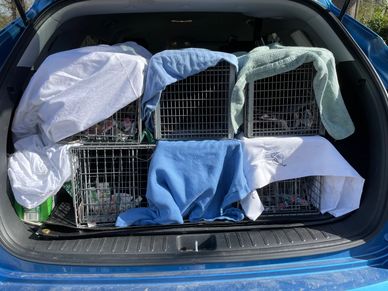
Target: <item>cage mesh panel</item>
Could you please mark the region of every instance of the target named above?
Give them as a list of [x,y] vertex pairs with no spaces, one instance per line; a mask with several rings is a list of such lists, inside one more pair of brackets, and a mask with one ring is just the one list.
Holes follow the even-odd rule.
[[307,177],[276,182],[270,184],[258,190],[259,196],[265,208],[263,215],[273,216],[280,215],[312,215],[319,214],[320,204],[320,177]]
[[261,136],[267,136],[308,135],[316,135],[321,134],[323,128],[320,121],[319,111],[317,106],[313,89],[313,79],[316,72],[312,63],[307,63],[294,70],[257,81],[253,83],[253,94],[248,94],[249,98],[254,98],[252,103],[253,109],[248,109],[247,118],[246,122],[250,122],[250,129],[246,130],[248,137]]
[[145,196],[146,192],[148,169],[154,146],[119,146],[103,147],[83,146],[72,149],[74,164],[73,189],[73,196],[76,215],[76,221],[78,226],[105,224],[110,224],[114,223],[119,213],[131,208],[140,207],[147,207],[147,202]]
[[[162,94],[159,105],[159,127],[156,126],[160,132],[156,132],[156,137],[160,139],[189,139],[218,138],[231,137],[229,123],[230,97],[231,83],[235,81],[232,76],[231,65],[223,60],[217,65],[202,72],[172,84],[166,87]],[[158,122],[158,117],[155,121]]]
[[139,118],[139,100],[137,100],[117,112],[110,117],[104,120],[82,132],[64,140],[64,142],[79,141],[86,143],[138,143],[141,130],[141,122]]

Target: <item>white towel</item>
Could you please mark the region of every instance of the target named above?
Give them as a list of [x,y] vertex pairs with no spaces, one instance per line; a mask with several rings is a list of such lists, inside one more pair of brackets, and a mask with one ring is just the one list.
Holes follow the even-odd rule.
[[248,195],[240,201],[242,207],[244,211],[246,216],[250,219],[254,221],[260,216],[265,209],[258,194],[256,190],[255,190],[251,192]]
[[34,135],[22,139],[15,143],[16,152],[9,158],[8,174],[16,201],[21,205],[29,209],[35,208],[45,201],[47,198],[56,194],[65,181],[69,180],[71,176],[71,165],[70,156],[68,152],[70,145],[57,145],[45,146],[38,135]]
[[33,77],[24,93],[16,111],[12,127],[16,152],[9,157],[8,173],[12,189],[16,200],[19,204],[27,208],[33,208],[39,205],[49,197],[55,195],[63,184],[71,177],[71,167],[70,156],[68,152],[69,146],[60,146],[56,142],[80,132],[109,117],[119,110],[142,96],[145,70],[150,53],[136,44],[130,42],[114,46],[105,45],[86,47],[58,53],[50,56],[43,62]]
[[57,53],[48,57],[41,65],[32,78],[23,95],[17,108],[13,122],[12,129],[16,141],[21,138],[42,132],[47,140],[56,142],[82,131],[99,122],[109,117],[119,110],[140,97],[143,93],[144,75],[148,59],[136,54],[136,49],[130,50],[124,44],[119,46],[105,46],[86,47]]
[[259,189],[273,182],[296,178],[311,176],[322,176],[321,197],[320,210],[322,214],[328,212],[334,216],[340,216],[359,208],[363,188],[364,180],[341,155],[334,147],[331,143],[324,138],[319,136],[309,136],[305,137],[263,137],[250,139],[246,138],[242,138],[243,149],[244,153],[244,169],[250,189]]

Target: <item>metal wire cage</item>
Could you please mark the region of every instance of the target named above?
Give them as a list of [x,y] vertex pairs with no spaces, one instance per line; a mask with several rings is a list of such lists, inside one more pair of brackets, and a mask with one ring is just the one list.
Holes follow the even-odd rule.
[[268,216],[299,215],[315,215],[319,214],[320,207],[321,179],[319,176],[309,176],[311,177],[306,177],[281,181],[272,183],[262,188],[257,190],[265,209],[263,214]]
[[91,227],[105,225],[112,225],[120,213],[130,208],[143,207],[148,205],[145,197],[147,184],[147,177],[149,164],[155,145],[97,146],[82,146],[71,148],[73,164],[72,188],[76,222],[78,227]]
[[117,112],[110,117],[94,125],[82,132],[65,139],[64,142],[68,142],[79,141],[85,144],[102,143],[129,143],[133,144],[140,143],[140,138],[142,130],[140,115],[140,101],[136,100],[127,106]]
[[245,107],[245,115],[244,130],[247,137],[268,136],[286,136],[297,135],[299,136],[324,134],[324,129],[320,120],[319,110],[316,102],[313,87],[313,81],[316,71],[312,63],[306,63],[294,70],[281,74],[259,80],[248,84],[246,89],[247,103]]
[[221,138],[233,138],[233,131],[230,122],[230,114],[231,94],[235,81],[235,68],[225,61],[221,61],[217,65],[202,72],[170,85],[162,92],[161,98],[154,115],[155,121],[155,138],[169,140],[203,139],[210,138],[214,139]]

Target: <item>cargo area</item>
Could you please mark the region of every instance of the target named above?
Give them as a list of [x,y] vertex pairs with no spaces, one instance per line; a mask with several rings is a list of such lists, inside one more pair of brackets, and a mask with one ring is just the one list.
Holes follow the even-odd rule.
[[[324,23],[318,13],[319,8],[291,1],[264,1],[257,5],[251,1],[244,1],[239,5],[228,2],[206,6],[201,0],[193,7],[174,9],[168,4],[159,3],[154,7],[137,5],[126,7],[127,11],[118,13],[121,4],[116,4],[107,9],[102,2],[89,11],[80,3],[59,7],[56,16],[52,20],[41,21],[15,60],[1,86],[0,93],[8,98],[2,105],[1,125],[3,139],[1,143],[2,167],[2,183],[0,215],[3,219],[2,226],[3,242],[17,254],[21,250],[30,250],[27,259],[51,262],[122,265],[162,264],[166,263],[207,262],[249,260],[253,258],[277,258],[318,253],[358,244],[371,233],[367,225],[375,225],[384,212],[387,198],[386,164],[387,116],[386,103],[362,58],[349,41],[327,24],[338,25],[332,20]],[[122,228],[114,227],[118,214],[130,208],[148,207],[145,195],[151,159],[159,141],[193,141],[216,140],[224,142],[240,136],[233,131],[230,119],[230,100],[237,76],[234,67],[226,62],[220,62],[215,66],[168,86],[161,94],[161,100],[152,115],[154,130],[151,137],[142,134],[147,126],[142,118],[141,98],[117,112],[113,116],[80,133],[62,140],[61,144],[79,144],[70,150],[73,159],[72,180],[58,192],[64,199],[55,199],[56,215],[44,227],[22,222],[13,208],[15,202],[7,175],[7,159],[14,151],[11,128],[12,119],[24,90],[33,75],[48,56],[67,50],[99,44],[114,45],[131,40],[155,54],[165,50],[189,48],[201,48],[228,53],[248,52],[257,47],[278,43],[284,46],[315,47],[325,48],[333,53],[342,97],[356,131],[344,140],[336,140],[330,136],[322,123],[314,96],[313,81],[316,71],[311,63],[307,63],[294,70],[248,83],[245,89],[244,120],[238,131],[247,138],[268,137],[304,137],[319,136],[325,138],[365,180],[359,209],[338,217],[321,212],[322,176],[311,176],[274,182],[256,191],[264,206],[263,213],[254,221],[246,217],[240,221],[221,220],[192,222],[185,216],[183,224],[136,225]],[[270,157],[278,164],[283,164],[282,155]],[[233,206],[240,210],[244,209],[237,201]]]

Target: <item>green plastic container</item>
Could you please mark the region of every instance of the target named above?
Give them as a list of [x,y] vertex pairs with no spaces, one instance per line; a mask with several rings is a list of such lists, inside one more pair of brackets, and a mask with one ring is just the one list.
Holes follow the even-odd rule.
[[35,223],[42,222],[46,221],[50,215],[52,211],[54,205],[53,201],[54,203],[53,197],[50,197],[44,202],[40,205],[35,208],[31,209],[29,209],[25,208],[16,202],[15,203],[15,208],[16,212],[20,219],[24,220],[23,221]]

